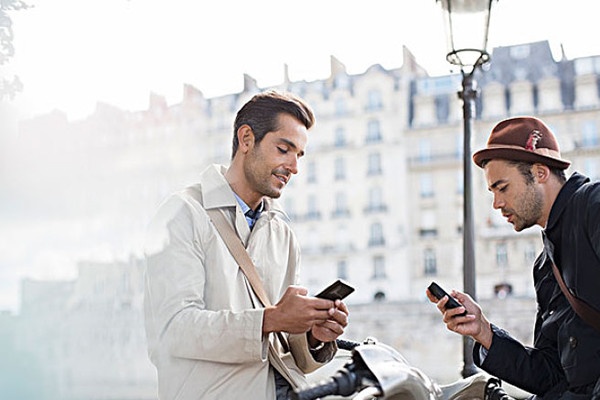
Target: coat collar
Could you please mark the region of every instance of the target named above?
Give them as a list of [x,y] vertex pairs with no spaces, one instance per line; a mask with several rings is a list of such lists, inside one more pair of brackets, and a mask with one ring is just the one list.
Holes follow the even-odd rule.
[[211,165],[202,172],[201,177],[202,186],[201,186],[204,209],[208,209],[228,207],[236,207],[237,202],[231,187],[225,178],[225,174],[227,170],[226,166],[215,165]]
[[[232,207],[239,207],[233,191],[225,177],[227,171],[227,167],[220,165],[211,165],[204,170],[201,175],[202,189],[202,196],[205,209]],[[280,213],[287,221],[289,219],[277,201],[265,196],[263,214],[270,212]]]
[[551,209],[547,225],[545,231],[551,230],[556,224],[565,208],[576,191],[584,184],[591,180],[584,175],[574,172],[568,180],[563,186],[560,191]]

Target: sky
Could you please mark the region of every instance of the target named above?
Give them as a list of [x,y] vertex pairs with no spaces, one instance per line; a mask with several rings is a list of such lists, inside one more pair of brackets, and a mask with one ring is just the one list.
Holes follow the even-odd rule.
[[[351,74],[361,73],[375,63],[389,69],[402,66],[402,46],[406,45],[432,76],[448,74],[452,67],[445,61],[446,41],[439,4],[434,0],[305,0],[301,2],[274,0],[241,1],[153,0],[26,0],[35,7],[12,13],[16,54],[8,68],[23,81],[25,88],[15,102],[21,119],[58,109],[66,112],[70,119],[80,119],[92,113],[98,100],[129,110],[146,109],[150,92],[164,95],[170,105],[181,101],[183,83],[192,84],[208,97],[240,92],[243,86],[243,73],[256,78],[260,87],[278,84],[283,81],[283,65],[287,63],[291,80],[316,80],[328,77],[330,54],[344,63]],[[488,48],[549,39],[555,56],[559,57],[561,42],[568,58],[600,54],[600,41],[596,40],[600,3],[596,0],[501,0],[494,3]]]
[[[328,78],[330,71],[330,55],[334,56],[346,65],[349,74],[360,74],[376,63],[389,70],[402,66],[402,46],[407,46],[422,66],[433,76],[458,71],[444,60],[447,52],[441,10],[435,0],[304,0],[300,2],[277,0],[226,0],[214,1],[186,0],[26,0],[33,8],[12,12],[15,53],[9,64],[0,66],[0,74],[17,74],[25,88],[9,105],[10,115],[0,111],[0,147],[7,133],[2,120],[8,115],[13,120],[26,119],[58,109],[66,113],[70,120],[84,119],[93,112],[98,101],[133,111],[147,109],[150,92],[164,95],[170,105],[180,102],[184,83],[190,84],[202,91],[207,98],[239,92],[243,89],[243,74],[250,74],[261,88],[283,82],[284,63],[288,65],[290,79],[311,81]],[[560,44],[569,59],[600,54],[598,19],[600,4],[598,0],[501,0],[493,6],[488,48],[548,40],[557,59],[561,56]],[[48,265],[73,265],[77,257],[71,253],[35,252],[39,245],[49,241],[44,232],[29,232],[29,226],[13,221],[20,231],[12,229],[13,241],[0,241],[0,309],[16,309],[19,278],[24,275],[44,279],[65,278],[65,272]],[[26,239],[37,236],[40,244]],[[6,170],[5,176],[18,177]],[[0,201],[3,192],[0,178]],[[0,173],[4,164],[0,158]]]

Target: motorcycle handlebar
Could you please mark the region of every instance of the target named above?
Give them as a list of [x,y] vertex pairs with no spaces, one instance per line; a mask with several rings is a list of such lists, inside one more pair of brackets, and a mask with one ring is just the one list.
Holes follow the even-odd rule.
[[501,381],[496,378],[490,378],[487,383],[485,389],[485,400],[516,400],[507,394],[504,390],[501,385]]
[[359,342],[349,340],[339,339],[338,339],[337,338],[336,343],[339,349],[347,350],[349,351],[362,344]]
[[339,370],[330,378],[309,388],[296,392],[292,393],[292,400],[311,400],[316,399],[330,395],[338,395],[347,396],[353,394],[361,384],[363,373],[356,368],[354,364],[349,364]]
[[309,400],[316,399],[330,395],[337,394],[337,383],[332,380],[331,381],[322,385],[317,386],[292,394],[292,400]]
[[[363,384],[364,378],[372,382],[376,382],[375,378],[360,358],[353,354],[352,361],[348,362],[345,366],[341,368],[331,377],[306,389],[295,392],[292,396],[292,400],[311,400],[321,398],[330,395],[335,395],[348,396],[356,392]],[[368,338],[364,343],[349,340],[337,339],[336,343],[339,349],[351,351],[356,347],[366,343],[370,343]]]

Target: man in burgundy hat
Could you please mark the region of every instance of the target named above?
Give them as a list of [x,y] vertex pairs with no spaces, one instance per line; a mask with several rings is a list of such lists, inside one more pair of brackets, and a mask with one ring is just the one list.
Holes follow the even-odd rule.
[[[457,291],[451,293],[463,306],[455,309],[445,309],[447,296],[439,301],[428,292],[430,300],[437,303],[448,329],[475,339],[474,360],[477,365],[488,372],[543,399],[600,399],[600,182],[593,182],[575,171],[567,181],[564,171],[571,163],[562,159],[555,136],[541,120],[530,117],[518,117],[502,121],[493,128],[486,147],[474,154],[473,161],[484,170],[488,188],[494,194],[493,207],[499,210],[517,232],[537,224],[543,228],[544,249],[534,263],[533,274],[538,306],[532,347],[522,345],[507,332],[490,323],[470,296]],[[466,316],[457,316],[467,310]]]

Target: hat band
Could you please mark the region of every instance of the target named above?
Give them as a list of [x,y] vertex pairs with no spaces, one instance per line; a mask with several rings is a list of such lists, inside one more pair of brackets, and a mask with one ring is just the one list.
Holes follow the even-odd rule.
[[492,144],[488,144],[487,149],[500,149],[498,148],[506,149],[513,149],[533,153],[540,155],[554,158],[561,159],[560,152],[546,148],[538,148],[534,150],[527,150],[521,146],[510,145],[502,144],[496,145]]

